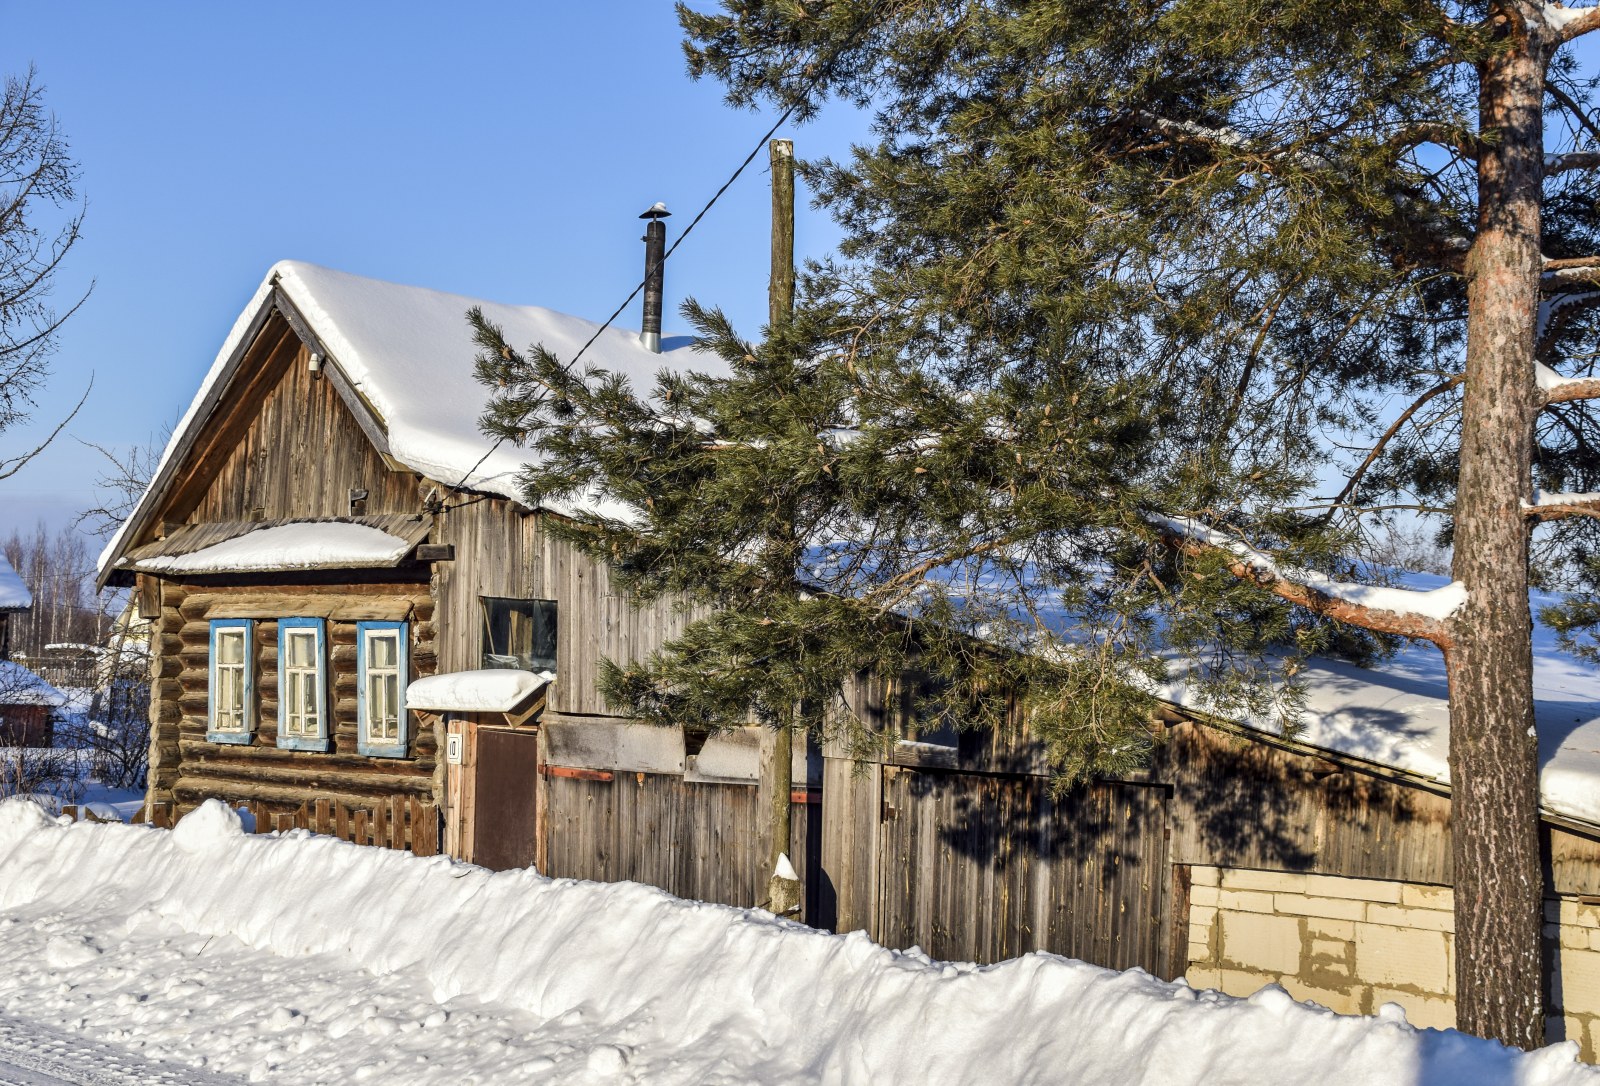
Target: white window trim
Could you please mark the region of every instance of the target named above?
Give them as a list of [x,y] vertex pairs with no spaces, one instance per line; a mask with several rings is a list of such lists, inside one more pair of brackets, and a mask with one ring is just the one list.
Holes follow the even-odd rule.
[[[287,749],[326,752],[329,745],[329,706],[327,672],[327,636],[325,620],[318,618],[283,618],[278,621],[278,714],[277,746]],[[290,670],[287,666],[287,645],[290,637],[308,631],[314,635],[314,670],[303,669],[314,675],[317,715],[317,732],[291,734],[289,705]]]
[[[410,737],[410,715],[404,706],[409,674],[409,623],[393,621],[368,621],[357,623],[358,752],[373,757],[402,758],[406,756]],[[396,639],[396,664],[394,670],[396,678],[396,735],[392,737],[374,737],[371,732],[369,693],[370,665],[370,638],[391,635]]]

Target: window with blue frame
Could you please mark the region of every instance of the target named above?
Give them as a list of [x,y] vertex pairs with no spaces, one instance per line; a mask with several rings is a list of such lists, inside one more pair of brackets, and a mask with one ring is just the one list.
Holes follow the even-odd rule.
[[326,664],[326,622],[319,618],[285,618],[278,621],[278,659],[279,695],[277,746],[288,749],[324,751],[328,749],[327,675]]
[[361,754],[376,757],[405,757],[409,738],[405,696],[408,672],[408,623],[370,621],[357,623],[358,713],[358,749]]
[[254,683],[254,625],[250,620],[230,619],[212,619],[209,624],[210,655],[207,733],[208,741],[220,743],[249,744],[252,740],[256,715]]

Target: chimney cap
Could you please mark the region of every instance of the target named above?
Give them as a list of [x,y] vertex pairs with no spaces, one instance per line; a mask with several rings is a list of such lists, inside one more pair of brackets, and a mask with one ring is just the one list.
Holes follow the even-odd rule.
[[659,201],[655,203],[646,211],[638,216],[642,219],[657,219],[670,217],[671,213],[668,211],[664,202]]

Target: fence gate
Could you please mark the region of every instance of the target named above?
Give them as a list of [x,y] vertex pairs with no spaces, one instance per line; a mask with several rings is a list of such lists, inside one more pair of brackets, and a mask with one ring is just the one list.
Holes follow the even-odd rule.
[[877,940],[888,947],[917,946],[937,959],[992,962],[1043,949],[1117,969],[1139,966],[1159,976],[1169,972],[1171,874],[1167,854],[1167,787],[1129,782],[1094,782],[1052,799],[1046,779],[884,766],[879,833]]
[[537,833],[538,731],[480,727],[476,729],[476,756],[472,809],[473,833],[472,862],[496,870],[534,866],[536,859]]

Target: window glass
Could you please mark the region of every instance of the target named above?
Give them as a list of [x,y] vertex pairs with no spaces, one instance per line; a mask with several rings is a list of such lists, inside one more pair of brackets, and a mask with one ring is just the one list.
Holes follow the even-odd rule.
[[556,602],[552,600],[483,597],[484,642],[482,664],[483,668],[515,668],[536,671],[556,671]]
[[217,632],[217,652],[219,664],[243,664],[244,633],[243,629],[224,629]]
[[284,676],[284,729],[289,736],[299,738],[316,737],[322,735],[319,663],[319,631],[314,628],[287,628],[283,630],[282,645]]

